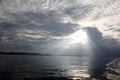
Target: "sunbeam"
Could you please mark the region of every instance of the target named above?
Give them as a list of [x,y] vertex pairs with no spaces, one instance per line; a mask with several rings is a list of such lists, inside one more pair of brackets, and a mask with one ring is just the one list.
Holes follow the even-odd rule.
[[65,40],[67,40],[67,42],[65,42],[64,46],[62,47],[66,48],[70,48],[74,45],[77,45],[75,46],[80,45],[86,47],[89,45],[89,36],[88,36],[86,31],[83,29],[81,29],[67,36],[63,37],[63,40],[64,38],[63,43],[64,41]]
[[69,38],[70,40],[69,44],[79,43],[86,44],[88,43],[88,37],[85,31],[83,30],[79,30],[75,32],[76,33],[70,34],[68,37],[67,35],[68,40]]

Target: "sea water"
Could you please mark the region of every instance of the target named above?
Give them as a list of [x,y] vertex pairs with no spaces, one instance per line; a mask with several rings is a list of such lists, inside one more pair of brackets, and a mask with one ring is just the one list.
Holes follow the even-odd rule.
[[30,55],[0,55],[0,77],[5,77],[12,78],[18,80],[24,80],[26,78],[50,77],[67,77],[69,79],[77,79],[89,77],[93,76],[94,77],[100,77],[104,72],[106,66],[105,65],[115,57],[97,56],[48,56]]

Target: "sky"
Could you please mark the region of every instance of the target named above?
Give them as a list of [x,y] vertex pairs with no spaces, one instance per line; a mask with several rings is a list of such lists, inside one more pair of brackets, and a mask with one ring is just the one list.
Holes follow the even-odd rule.
[[82,53],[87,53],[86,51],[90,52],[92,53],[94,48],[99,49],[120,50],[120,20],[119,22],[120,16],[120,0],[0,0],[0,51],[3,52],[30,52],[45,53],[64,54],[71,53],[71,54],[75,53],[77,54],[81,52]]

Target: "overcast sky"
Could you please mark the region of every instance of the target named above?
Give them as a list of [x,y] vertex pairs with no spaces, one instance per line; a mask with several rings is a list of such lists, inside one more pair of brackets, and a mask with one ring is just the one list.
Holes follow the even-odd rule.
[[[94,44],[98,46],[109,47],[107,48],[111,47],[113,49],[117,48],[120,49],[120,7],[120,0],[0,0],[0,51],[4,51],[11,52],[13,51],[18,52],[44,52],[48,53],[50,51],[58,51],[65,50],[61,47],[67,43],[67,42],[64,38],[69,35],[72,34],[81,29],[87,29],[87,33],[89,37],[93,40]],[[74,44],[72,50],[75,51],[79,52],[79,49],[75,47],[77,47],[81,48],[82,44],[80,43],[76,43],[78,44]],[[60,44],[58,45],[55,44]]]

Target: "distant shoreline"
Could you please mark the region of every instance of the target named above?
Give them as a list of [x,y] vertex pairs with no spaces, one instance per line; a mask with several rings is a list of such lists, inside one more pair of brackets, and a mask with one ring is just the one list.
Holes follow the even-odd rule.
[[45,54],[35,53],[30,53],[18,52],[20,53],[12,52],[0,52],[0,55],[34,55],[47,56],[51,56],[49,54]]
[[40,53],[32,53],[20,52],[0,52],[0,55],[32,55],[45,56],[99,56],[103,57],[101,56],[112,57],[120,57],[120,55],[58,55],[52,54]]

